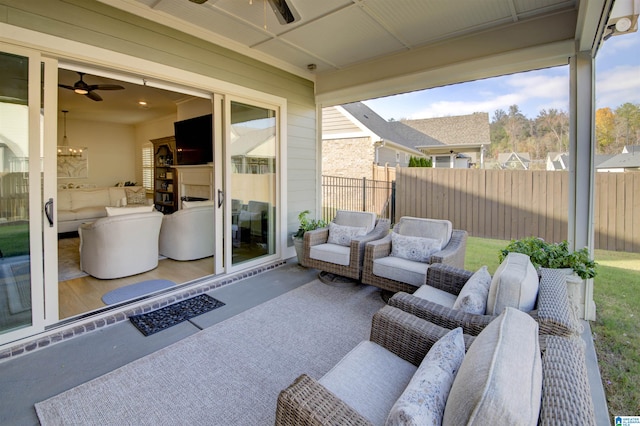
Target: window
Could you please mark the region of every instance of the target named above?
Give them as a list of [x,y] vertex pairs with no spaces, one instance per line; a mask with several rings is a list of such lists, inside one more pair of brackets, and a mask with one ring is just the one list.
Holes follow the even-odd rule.
[[153,146],[151,142],[145,143],[142,147],[142,184],[144,188],[148,191],[153,191],[154,170],[153,167]]

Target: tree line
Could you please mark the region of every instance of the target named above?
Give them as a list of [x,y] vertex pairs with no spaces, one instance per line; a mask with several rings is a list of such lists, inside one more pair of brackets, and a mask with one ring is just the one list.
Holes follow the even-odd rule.
[[[529,119],[522,113],[517,105],[511,105],[507,111],[500,109],[495,111],[490,123],[491,146],[489,154],[490,158],[497,158],[498,153],[513,152],[521,153],[525,152],[529,154],[532,160],[545,160],[548,153],[553,152],[567,152],[569,139],[569,116],[568,112],[556,109],[542,110],[534,119]],[[624,146],[631,145],[640,145],[640,104],[626,103],[613,110],[609,108],[601,108],[596,111],[595,118],[596,154],[614,154],[621,153]]]

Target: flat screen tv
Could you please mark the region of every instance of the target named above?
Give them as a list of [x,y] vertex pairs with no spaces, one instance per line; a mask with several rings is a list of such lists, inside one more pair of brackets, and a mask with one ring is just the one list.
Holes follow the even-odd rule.
[[212,138],[212,114],[202,116],[180,121],[174,122],[175,137],[176,145],[176,165],[190,165],[205,164],[213,161]]

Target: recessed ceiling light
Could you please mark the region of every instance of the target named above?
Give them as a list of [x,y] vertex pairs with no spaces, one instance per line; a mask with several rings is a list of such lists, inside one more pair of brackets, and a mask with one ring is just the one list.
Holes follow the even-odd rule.
[[142,100],[137,102],[139,103],[138,104],[141,106],[147,106],[147,102]]

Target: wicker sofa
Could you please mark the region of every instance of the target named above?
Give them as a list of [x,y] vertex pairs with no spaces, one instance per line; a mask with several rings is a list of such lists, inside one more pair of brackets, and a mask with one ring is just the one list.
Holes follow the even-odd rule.
[[[569,304],[564,275],[556,270],[550,269],[540,269],[539,284],[536,308],[528,313],[538,322],[541,334],[546,334],[564,336],[571,336],[581,333],[582,327],[573,314]],[[484,329],[498,315],[484,315],[472,314],[450,308],[405,292],[398,292],[388,301],[389,305],[396,307],[445,328],[451,328],[462,327],[465,333],[472,335],[476,335]],[[464,285],[474,273],[472,272],[442,264],[434,264],[428,268],[426,285],[439,289],[451,294],[458,295]]]
[[[539,335],[539,349],[541,353],[541,395],[538,425],[595,425],[595,418],[588,380],[583,344],[579,340],[556,336]],[[323,379],[317,380],[303,374],[278,395],[275,425],[371,425],[381,423],[379,419],[374,423],[322,384]],[[385,306],[373,317],[370,342],[391,352],[395,356],[417,367],[434,344],[449,331],[391,306]],[[475,337],[464,335],[464,340],[467,350],[473,344]],[[366,393],[371,391],[354,386],[354,390]],[[363,361],[352,363],[357,371]],[[393,378],[393,372],[379,371]],[[357,372],[350,377],[355,384]],[[373,371],[367,374],[378,375],[378,370]],[[348,354],[339,364],[343,362],[352,354]],[[383,371],[391,368],[384,365]],[[369,395],[361,395],[366,400]],[[452,397],[453,392],[447,396]]]

